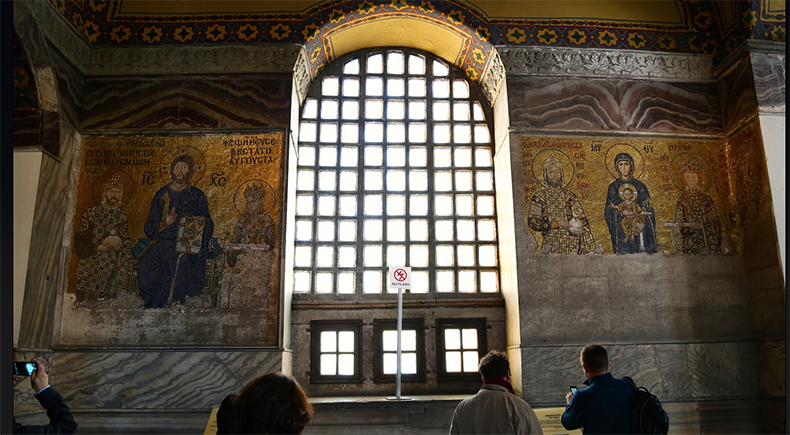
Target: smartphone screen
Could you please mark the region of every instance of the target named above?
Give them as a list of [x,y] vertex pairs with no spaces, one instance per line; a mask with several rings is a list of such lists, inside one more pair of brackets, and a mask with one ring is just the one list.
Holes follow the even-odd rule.
[[14,371],[14,375],[19,376],[31,376],[33,372],[36,368],[35,362],[20,362],[14,361],[13,363]]
[[571,392],[575,395],[577,391],[577,387],[575,386],[571,386],[569,387]]

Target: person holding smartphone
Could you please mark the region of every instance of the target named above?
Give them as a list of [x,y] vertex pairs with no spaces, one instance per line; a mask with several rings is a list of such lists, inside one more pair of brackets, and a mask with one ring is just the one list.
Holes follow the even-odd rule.
[[[49,378],[43,365],[37,359],[35,362],[35,368],[30,375],[31,386],[35,392],[35,397],[46,411],[49,419],[49,424],[45,425],[22,425],[14,420],[13,427],[13,434],[74,434],[78,426],[65,402],[64,398],[49,384]],[[15,379],[19,376],[14,374]]]

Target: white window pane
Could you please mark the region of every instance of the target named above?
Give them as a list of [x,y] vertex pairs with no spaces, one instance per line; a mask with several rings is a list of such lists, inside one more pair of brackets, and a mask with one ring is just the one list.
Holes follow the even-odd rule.
[[320,335],[320,349],[321,353],[328,353],[337,351],[337,331],[322,331]]
[[460,171],[455,173],[455,191],[472,191],[472,173],[468,171]]
[[387,171],[387,190],[400,192],[405,190],[405,171]]
[[356,247],[352,246],[342,246],[338,248],[338,267],[352,267],[356,266]]
[[338,352],[350,353],[354,351],[354,347],[355,343],[354,338],[354,331],[338,331]]
[[472,162],[472,149],[469,147],[459,147],[454,147],[454,165],[457,167],[466,167],[471,166]]
[[453,292],[455,288],[455,279],[454,272],[450,271],[437,271],[436,286],[437,292],[443,293],[448,292]]
[[[355,216],[357,213],[357,198],[353,196],[341,196],[339,200],[339,215],[344,216]],[[343,184],[343,176],[341,173],[341,184]],[[354,176],[357,174],[353,174]]]
[[409,67],[409,73],[412,74],[417,74],[417,75],[425,73],[425,61],[423,57],[415,55],[410,55],[408,63]]
[[446,191],[452,191],[452,177],[450,172],[435,172],[435,182],[434,189],[439,192]]
[[343,124],[341,128],[341,143],[359,143],[359,126],[356,124]]
[[293,281],[293,288],[294,292],[310,292],[310,272],[304,272],[298,271],[294,272]]
[[410,223],[410,241],[428,241],[428,222],[424,220],[412,220]]
[[453,106],[453,119],[456,121],[470,121],[470,107],[468,102],[456,102]]
[[353,294],[355,291],[355,273],[351,272],[342,272],[338,274],[338,280],[337,293],[342,294]]
[[367,72],[376,74],[383,72],[383,58],[381,54],[373,54],[368,57],[367,62]]
[[337,161],[337,147],[332,147],[323,146],[319,148],[319,166],[335,166]]
[[[428,260],[429,250],[428,246],[422,245],[411,245],[410,248],[410,261],[409,265],[414,268],[417,267],[428,267]],[[414,280],[414,275],[412,275],[412,280]]]
[[461,245],[457,247],[458,257],[458,265],[461,266],[467,266],[465,267],[475,266],[475,247],[471,245]]
[[419,293],[423,294],[428,292],[429,288],[429,276],[428,272],[424,271],[416,271],[412,270],[412,283],[410,293]]
[[453,98],[460,99],[465,98],[469,98],[469,88],[467,83],[463,80],[453,80]]
[[313,199],[312,195],[298,195],[297,198],[296,211],[297,215],[312,215],[313,211]]
[[375,219],[369,219],[364,221],[363,233],[363,237],[365,241],[377,241],[382,240],[382,221]]
[[366,195],[364,201],[364,215],[382,215],[382,195]]
[[485,120],[485,119],[481,104],[475,100],[474,105],[473,112],[474,120],[477,121],[481,121]]
[[426,191],[428,188],[428,172],[421,170],[413,170],[409,172],[409,191]]
[[405,105],[404,101],[399,101],[396,100],[392,101],[388,101],[387,106],[387,119],[392,120],[401,120],[405,118]]
[[397,352],[397,330],[382,330],[382,350],[385,352]]
[[450,126],[446,124],[435,124],[434,127],[434,143],[450,143]]
[[333,247],[329,246],[318,246],[316,252],[316,266],[321,267],[334,267],[334,251]]
[[312,239],[312,221],[307,221],[300,220],[296,221],[295,236],[297,241],[307,241]]
[[359,72],[359,61],[358,59],[354,59],[352,60],[347,62],[343,67],[343,73],[346,74],[358,74]]
[[330,241],[334,240],[335,233],[334,230],[334,225],[335,225],[333,221],[319,221],[317,227],[317,236],[318,240],[323,241]]
[[403,351],[412,352],[416,351],[417,347],[417,331],[412,329],[411,330],[403,329],[401,336],[401,349],[403,353]]
[[488,191],[493,190],[493,175],[492,171],[489,170],[485,171],[476,171],[476,184],[477,190],[482,191]]
[[450,119],[450,103],[447,101],[438,101],[433,103],[433,119],[437,121],[446,121]]
[[322,123],[320,130],[320,142],[326,143],[337,142],[338,134],[338,128],[337,124],[331,123]]
[[314,182],[315,173],[311,170],[299,170],[297,178],[297,190],[310,191],[315,189]]
[[337,96],[339,91],[339,81],[337,77],[327,77],[323,79],[322,88],[322,94],[325,96]]
[[320,358],[320,374],[327,376],[333,376],[337,375],[337,354],[322,354]]
[[451,149],[448,147],[435,147],[434,150],[434,167],[450,167],[452,164],[451,153]]
[[450,195],[437,195],[435,198],[435,214],[439,216],[449,216],[453,214],[453,197]]
[[421,120],[425,119],[427,115],[426,108],[426,101],[409,101],[409,119],[416,120]]
[[472,220],[458,220],[457,223],[457,233],[458,240],[467,241],[471,241],[475,240],[475,222]]
[[365,123],[364,130],[364,137],[366,142],[383,142],[383,123],[373,123],[369,122]]
[[474,213],[474,199],[472,195],[456,195],[456,214],[462,216],[472,216]]
[[390,216],[401,216],[405,215],[405,195],[387,195],[387,214]]
[[364,190],[374,190],[378,191],[383,189],[383,171],[375,170],[366,170],[364,176]]
[[312,265],[312,251],[311,247],[307,246],[296,246],[294,252],[294,265],[298,267],[308,267]]
[[474,128],[474,143],[487,143],[490,141],[490,137],[488,128],[484,125],[476,125]]
[[480,291],[486,293],[495,293],[499,291],[498,282],[498,277],[496,271],[483,271],[480,273],[481,285]]
[[453,138],[455,143],[471,143],[471,126],[466,124],[462,124],[458,125],[454,125],[453,134]]
[[467,373],[475,373],[478,369],[478,351],[464,351],[463,354],[463,371]]
[[402,52],[389,52],[387,58],[387,72],[390,74],[403,74],[405,69],[404,64],[404,56]]
[[315,164],[315,148],[311,146],[300,146],[299,151],[298,164],[301,166],[311,166]]
[[367,166],[381,166],[383,163],[383,152],[381,146],[366,146],[364,150],[364,164]]
[[382,78],[376,77],[368,77],[366,80],[366,95],[371,96],[383,96],[383,82]]
[[378,271],[365,271],[363,275],[363,293],[381,293],[382,273]]
[[328,119],[332,120],[338,118],[339,110],[339,105],[338,101],[334,100],[323,100],[321,103],[321,119]]
[[411,146],[409,152],[409,165],[413,167],[427,166],[427,151],[425,147],[421,147]]
[[458,273],[459,277],[458,278],[458,291],[462,293],[472,293],[476,291],[476,275],[475,271],[463,270]]
[[326,191],[331,190],[335,190],[336,174],[334,171],[328,172],[330,171],[323,171],[319,173],[319,182],[318,184],[319,190]]
[[392,78],[387,80],[387,96],[393,97],[397,97],[404,96],[405,92],[405,83],[404,79],[398,78]]
[[359,95],[359,79],[355,78],[345,78],[343,81],[343,96],[354,97]]
[[478,222],[478,240],[491,241],[495,240],[496,236],[496,227],[494,221],[486,220],[482,220]]
[[475,159],[477,167],[482,167],[491,166],[492,164],[491,150],[486,147],[477,147],[475,150]]
[[402,353],[401,358],[401,373],[405,375],[417,374],[417,357],[416,353],[410,353]]
[[477,199],[477,211],[479,215],[490,216],[494,214],[494,196],[479,196]]
[[355,120],[359,118],[359,105],[357,101],[344,101],[342,105],[342,120]]
[[315,292],[317,293],[324,294],[331,293],[333,289],[333,274],[329,272],[320,272],[316,274]]
[[469,349],[478,350],[478,344],[477,329],[471,328],[464,328],[461,333],[462,337],[462,344],[464,349]]
[[[342,191],[357,191],[357,173],[348,171],[341,171],[339,178],[339,189]],[[341,214],[346,214],[343,210],[343,203],[341,198]]]
[[363,254],[365,267],[379,267],[383,264],[382,259],[382,255],[383,251],[381,245],[370,245],[364,247]]
[[354,362],[355,356],[352,354],[342,354],[338,356],[338,374],[342,376],[354,376]]
[[450,90],[450,84],[449,80],[443,79],[438,79],[433,81],[433,98],[449,98]]
[[426,96],[426,83],[425,79],[421,78],[410,78],[408,81],[408,95],[411,97],[422,97]]
[[452,246],[442,245],[436,246],[436,262],[437,266],[454,266],[454,250]]
[[401,245],[392,245],[387,247],[387,257],[388,267],[394,267],[405,266],[406,262],[405,258],[406,256],[406,250],[405,246]]
[[357,166],[358,153],[358,149],[353,147],[342,147],[340,154],[340,166],[347,167],[352,167]]
[[387,128],[387,137],[386,141],[389,143],[401,143],[405,142],[406,134],[406,129],[405,124],[399,123],[388,123]]
[[486,267],[495,267],[497,264],[497,251],[496,246],[492,245],[483,245],[479,247],[479,265]]
[[317,114],[317,99],[310,98],[306,100],[302,114],[302,117],[308,119],[312,119],[316,118]]
[[444,329],[444,342],[446,350],[461,350],[461,334],[460,329],[450,328]]
[[420,123],[410,123],[409,126],[409,143],[425,143],[427,140],[427,125]]
[[331,196],[320,196],[318,203],[318,215],[326,216],[330,216],[335,214],[335,197]]
[[449,68],[438,60],[434,60],[433,67],[433,74],[437,76],[447,76],[449,73]]
[[397,373],[397,355],[394,353],[384,353],[383,356],[383,361],[382,370],[383,374],[391,375]]
[[453,240],[454,236],[453,227],[453,222],[450,220],[437,220],[435,224],[436,240],[447,241]]
[[382,100],[366,100],[365,103],[365,118],[370,119],[379,119],[383,118],[383,110],[384,106]]
[[356,241],[356,221],[340,221],[338,224],[338,239],[341,241]]
[[445,357],[445,368],[448,373],[459,373],[462,371],[461,358],[461,352],[446,352]]

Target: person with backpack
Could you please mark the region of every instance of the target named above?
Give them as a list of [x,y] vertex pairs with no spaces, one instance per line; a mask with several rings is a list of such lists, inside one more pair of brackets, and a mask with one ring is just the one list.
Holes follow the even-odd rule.
[[580,361],[586,379],[584,383],[588,388],[565,394],[567,405],[561,417],[561,423],[565,429],[572,430],[581,428],[583,434],[631,434],[634,412],[634,388],[627,380],[614,378],[609,372],[609,364],[607,350],[599,345],[588,345],[581,350]]

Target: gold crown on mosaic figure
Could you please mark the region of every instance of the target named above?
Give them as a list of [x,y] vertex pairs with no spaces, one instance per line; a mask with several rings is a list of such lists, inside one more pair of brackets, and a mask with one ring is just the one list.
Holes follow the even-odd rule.
[[545,170],[551,167],[557,167],[561,169],[562,169],[562,164],[559,159],[558,159],[552,154],[544,161],[543,165],[543,169]]
[[699,160],[689,157],[688,159],[684,160],[679,163],[680,171],[683,172],[700,172],[702,164]]
[[264,196],[264,188],[263,184],[258,184],[252,183],[246,187],[244,191],[244,197],[247,199],[262,199]]
[[121,181],[120,177],[118,173],[113,173],[112,177],[104,184],[104,191],[106,191],[112,188],[123,189],[123,185]]

